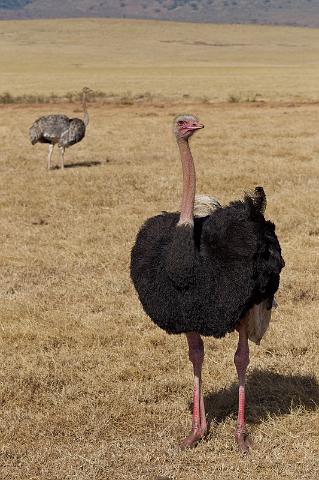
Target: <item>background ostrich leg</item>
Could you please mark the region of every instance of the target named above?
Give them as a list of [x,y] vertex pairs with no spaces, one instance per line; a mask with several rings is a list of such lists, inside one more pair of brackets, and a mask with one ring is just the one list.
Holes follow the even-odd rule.
[[245,378],[247,367],[249,363],[249,354],[248,337],[246,320],[238,327],[239,337],[238,346],[234,357],[234,361],[236,366],[239,382],[239,400],[238,409],[237,430],[235,436],[240,450],[244,453],[248,453],[249,451],[250,444],[247,437],[245,421]]
[[51,166],[51,159],[54,147],[54,145],[53,144],[49,144],[48,151],[48,170],[50,170]]
[[64,151],[65,151],[64,147],[60,146],[59,148],[60,148],[61,164],[61,168],[63,171],[64,167]]
[[193,365],[194,375],[193,413],[192,422],[192,431],[190,435],[184,439],[181,445],[182,449],[194,447],[199,440],[204,436],[207,430],[207,423],[205,414],[204,401],[201,389],[201,374],[204,357],[204,345],[199,333],[186,333],[189,349],[189,358]]

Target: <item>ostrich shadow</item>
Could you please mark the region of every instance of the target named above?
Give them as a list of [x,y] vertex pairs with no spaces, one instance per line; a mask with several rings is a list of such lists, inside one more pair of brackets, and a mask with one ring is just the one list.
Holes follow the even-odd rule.
[[103,162],[99,161],[82,161],[84,162],[79,162],[68,164],[65,165],[64,168],[74,168],[89,167],[102,165],[100,164]]
[[[82,161],[84,162],[79,162],[67,164],[64,165],[64,169],[69,169],[76,168],[87,167],[98,166],[102,164],[102,162],[100,161]],[[58,170],[62,168],[58,165],[52,166],[50,170]]]
[[[271,415],[284,415],[301,407],[309,411],[313,411],[319,408],[319,385],[314,376],[308,375],[288,375],[255,369],[247,378],[246,387],[246,405],[245,412],[247,423],[253,424],[257,424],[265,420]],[[236,382],[229,387],[216,392],[209,393],[205,397],[205,407],[209,424],[214,423],[221,423],[229,417],[237,417],[238,399],[238,383]]]

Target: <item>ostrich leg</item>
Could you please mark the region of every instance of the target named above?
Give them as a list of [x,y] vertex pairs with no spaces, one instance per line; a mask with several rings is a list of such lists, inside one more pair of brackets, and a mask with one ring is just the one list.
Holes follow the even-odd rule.
[[65,148],[62,146],[58,147],[60,148],[61,164],[61,168],[63,171],[64,167],[64,154]]
[[51,159],[54,147],[54,144],[49,144],[48,151],[48,170],[50,170],[51,166]]
[[245,421],[245,416],[244,412],[245,406],[245,380],[246,370],[249,363],[249,355],[248,336],[246,323],[245,321],[238,327],[239,337],[238,346],[234,357],[234,361],[238,375],[239,385],[239,400],[238,411],[237,428],[235,436],[239,447],[242,453],[248,453],[250,445],[247,435]]
[[194,447],[199,440],[207,433],[207,423],[205,413],[204,401],[201,389],[201,374],[204,357],[204,345],[199,333],[186,333],[189,349],[189,358],[193,365],[194,375],[194,385],[193,406],[192,429],[191,434],[184,439],[181,445],[182,449],[190,448]]

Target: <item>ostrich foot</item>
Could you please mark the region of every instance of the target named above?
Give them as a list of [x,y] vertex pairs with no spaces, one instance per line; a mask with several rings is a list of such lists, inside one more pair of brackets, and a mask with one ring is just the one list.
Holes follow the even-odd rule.
[[204,438],[205,437],[207,433],[207,429],[196,429],[198,430],[193,430],[189,436],[188,436],[181,442],[180,447],[183,450],[190,448],[194,448],[200,440]]
[[248,434],[245,430],[237,430],[235,436],[239,449],[242,454],[249,454],[250,450],[252,449],[252,445]]

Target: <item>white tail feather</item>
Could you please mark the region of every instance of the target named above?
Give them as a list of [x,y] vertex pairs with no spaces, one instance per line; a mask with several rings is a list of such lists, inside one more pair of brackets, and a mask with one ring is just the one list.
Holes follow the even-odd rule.
[[269,300],[265,300],[258,305],[255,305],[247,312],[246,317],[248,320],[247,324],[248,332],[248,338],[253,342],[259,345],[262,338],[268,329],[271,317],[272,309],[273,308],[269,308]]
[[200,194],[195,196],[194,209],[194,217],[201,218],[209,215],[215,210],[221,206],[217,199],[214,198],[207,195]]

